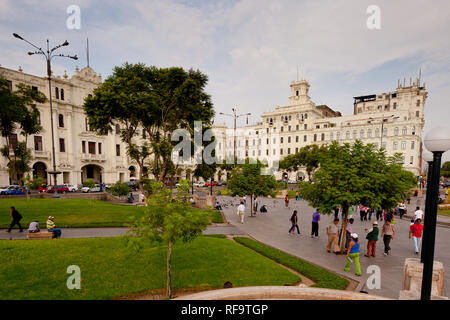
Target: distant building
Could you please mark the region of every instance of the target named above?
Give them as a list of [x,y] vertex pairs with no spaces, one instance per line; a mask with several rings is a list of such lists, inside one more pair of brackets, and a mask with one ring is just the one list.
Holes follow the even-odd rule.
[[[378,148],[383,147],[389,156],[397,152],[403,153],[403,167],[417,175],[421,173],[422,153],[422,131],[424,124],[424,107],[427,96],[427,92],[424,85],[420,85],[418,80],[411,82],[410,86],[398,85],[396,92],[354,97],[354,115],[344,116],[325,105],[315,105],[308,96],[310,85],[306,80],[292,82],[290,86],[291,92],[288,106],[276,106],[275,111],[262,113],[262,121],[254,125],[239,128],[237,137],[236,157],[242,159],[247,157],[264,161],[270,165],[288,155],[296,153],[302,147],[312,144],[320,145],[329,143],[335,140],[341,143],[352,142],[358,139],[366,144],[371,143]],[[233,130],[228,128],[224,125],[215,125],[214,130],[218,141],[216,155],[222,159],[233,159],[234,145],[232,135]],[[306,178],[306,171],[303,167],[298,172],[290,173],[278,171],[276,175],[277,179],[286,178],[290,180],[301,180]]]

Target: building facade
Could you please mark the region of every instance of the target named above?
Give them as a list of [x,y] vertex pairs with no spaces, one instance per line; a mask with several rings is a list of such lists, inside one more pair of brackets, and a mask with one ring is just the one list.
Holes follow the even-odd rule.
[[[354,114],[345,116],[325,105],[316,105],[309,96],[309,83],[303,80],[290,83],[290,93],[288,106],[276,106],[275,111],[263,113],[261,122],[234,130],[222,125],[215,125],[212,130],[216,138],[215,154],[218,162],[228,159],[233,159],[234,152],[239,160],[248,158],[261,160],[276,168],[277,162],[287,155],[296,153],[302,147],[312,144],[323,145],[335,140],[341,143],[352,142],[357,139],[385,148],[389,155],[399,152],[403,154],[404,167],[417,175],[421,173],[422,131],[424,123],[424,107],[427,96],[425,85],[421,86],[418,80],[411,82],[409,86],[399,84],[395,92],[354,97]],[[93,92],[102,82],[101,76],[88,66],[80,70],[76,68],[73,76],[69,78],[66,74],[54,77],[52,81],[53,115],[56,167],[62,174],[58,176],[58,183],[81,184],[87,179],[91,179],[98,183],[113,183],[119,180],[123,182],[135,179],[139,176],[139,167],[127,156],[126,145],[120,139],[120,126],[116,125],[115,130],[107,135],[98,135],[89,129],[88,122],[82,107],[85,98]],[[0,67],[0,76],[8,80],[13,91],[18,83],[24,83],[47,95],[47,103],[37,104],[43,129],[40,133],[28,137],[28,146],[32,151],[32,175],[44,178],[48,184],[53,184],[53,179],[46,171],[53,171],[50,106],[48,100],[48,82],[46,78],[24,73],[21,69],[17,71]],[[16,177],[10,177],[7,166],[7,160],[0,156],[0,186],[17,183]],[[277,179],[301,180],[306,178],[306,170],[301,169],[297,172],[274,171]],[[193,169],[192,163],[179,163],[180,167]],[[23,139],[18,131],[13,139],[19,140]],[[181,178],[186,178],[186,169],[183,175],[177,175]],[[216,176],[216,180],[222,180],[223,176]],[[1,146],[7,141],[2,137]]]
[[[378,148],[383,147],[389,156],[398,152],[403,154],[403,164],[405,169],[409,170],[415,174],[420,176],[422,161],[422,131],[424,124],[424,107],[427,96],[425,85],[421,86],[417,79],[408,86],[399,84],[394,92],[356,97],[354,99],[354,114],[345,116],[325,105],[316,105],[309,96],[309,83],[304,80],[292,82],[290,88],[289,104],[284,106],[276,106],[275,111],[262,113],[262,121],[254,125],[238,128],[236,135],[236,149],[234,146],[233,129],[229,129],[224,125],[219,125],[214,128],[217,139],[216,153],[220,159],[233,159],[234,149],[238,158],[245,158],[258,159],[276,167],[276,162],[288,155],[298,152],[300,148],[312,144],[328,144],[335,140],[341,143],[351,143],[358,139],[367,144],[371,143]],[[306,179],[306,169],[301,169],[297,172],[287,172],[277,171],[275,175],[279,179],[285,178],[296,181]]]
[[[69,78],[66,74],[52,78],[53,117],[56,164],[56,169],[62,172],[58,177],[58,184],[65,183],[77,185],[87,179],[91,179],[98,183],[113,183],[118,180],[127,181],[137,177],[137,166],[127,157],[126,146],[120,139],[120,128],[116,128],[114,132],[101,137],[90,130],[82,107],[85,97],[91,94],[102,82],[101,76],[95,73],[93,69],[88,66],[80,70],[76,68],[73,76]],[[0,76],[8,80],[13,91],[17,84],[22,83],[29,85],[45,94],[48,100],[43,104],[36,104],[40,114],[40,122],[43,129],[40,133],[28,137],[27,145],[32,151],[33,160],[31,164],[33,176],[45,178],[48,184],[53,184],[53,178],[46,172],[53,170],[52,154],[51,125],[48,80],[44,77],[40,77],[24,73],[21,69],[17,71],[0,67]],[[1,156],[0,163],[0,186],[17,183],[16,177],[10,177],[7,167],[7,160]],[[23,140],[18,130],[13,139]],[[2,137],[0,146],[6,142]]]

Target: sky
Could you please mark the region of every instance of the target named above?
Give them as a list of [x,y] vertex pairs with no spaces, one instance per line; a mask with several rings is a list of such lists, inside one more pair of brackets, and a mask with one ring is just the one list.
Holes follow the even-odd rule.
[[[55,75],[73,74],[75,66],[86,67],[86,38],[89,38],[90,66],[104,78],[111,74],[114,67],[126,62],[135,63],[139,62],[160,67],[177,66],[198,69],[209,76],[209,82],[206,91],[211,95],[216,114],[215,123],[226,123],[231,126],[233,121],[218,112],[230,113],[233,106],[243,113],[251,112],[249,124],[259,122],[261,113],[274,110],[276,106],[288,104],[289,84],[299,76],[309,81],[311,99],[317,104],[324,104],[347,115],[353,113],[353,96],[395,91],[399,79],[417,78],[420,69],[428,91],[428,98],[425,105],[425,132],[437,126],[449,127],[450,117],[450,1],[446,0],[310,0],[149,0],[145,1],[125,0],[0,0],[0,65],[12,69],[23,68],[24,72],[44,76],[46,71],[43,57],[26,55],[31,47],[11,36],[14,31],[39,46],[44,46],[47,38],[53,46],[69,40],[70,46],[60,49],[60,53],[77,54],[80,60],[54,59],[53,68]],[[66,11],[71,4],[80,7],[80,29],[69,29],[66,23],[72,14]],[[366,9],[375,4],[380,10],[380,29],[369,29],[366,22],[373,14]],[[450,160],[450,151],[444,154],[444,160]],[[245,119],[240,119],[238,125],[245,125]]]

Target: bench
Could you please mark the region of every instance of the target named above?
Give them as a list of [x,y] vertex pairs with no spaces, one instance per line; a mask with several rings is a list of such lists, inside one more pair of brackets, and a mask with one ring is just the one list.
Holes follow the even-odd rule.
[[27,233],[27,238],[33,240],[48,239],[52,239],[54,236],[54,232],[42,231],[35,233]]

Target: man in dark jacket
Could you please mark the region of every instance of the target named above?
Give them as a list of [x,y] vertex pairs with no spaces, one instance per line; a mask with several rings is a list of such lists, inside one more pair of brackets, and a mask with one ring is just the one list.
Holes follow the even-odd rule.
[[10,215],[12,218],[13,219],[9,228],[7,231],[9,233],[13,227],[17,224],[20,230],[20,232],[23,232],[23,229],[21,225],[20,224],[20,220],[22,219],[22,215],[16,210],[14,206],[13,206],[11,207],[10,208]]
[[378,227],[378,223],[376,220],[373,224],[373,227],[369,229],[365,229],[365,230],[367,234],[366,239],[368,240],[367,249],[367,254],[364,256],[368,257],[373,256],[371,257],[376,257],[376,243],[378,239],[379,230]]

